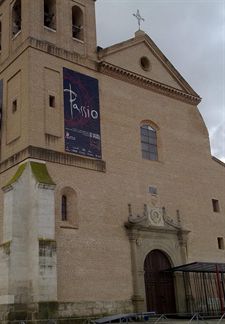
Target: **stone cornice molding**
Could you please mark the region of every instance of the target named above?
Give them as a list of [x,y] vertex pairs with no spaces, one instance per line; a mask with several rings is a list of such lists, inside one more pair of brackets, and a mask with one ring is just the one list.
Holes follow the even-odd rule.
[[187,93],[180,90],[159,82],[135,73],[114,65],[105,61],[101,61],[99,64],[99,71],[104,74],[123,81],[128,82],[137,86],[168,96],[182,101],[188,103],[192,105],[198,105],[202,99],[198,96],[195,96]]
[[121,53],[121,56],[124,49],[128,49],[129,47],[136,46],[142,43],[144,43],[152,53],[161,63],[172,77],[175,81],[176,80],[183,90],[190,94],[194,96],[198,96],[198,95],[177,70],[173,65],[166,57],[154,42],[145,32],[141,31],[137,31],[134,38],[115,44],[99,51],[98,54],[99,59],[105,61],[108,55],[112,55],[115,53]]
[[147,233],[164,233],[177,236],[179,232],[179,235],[184,235],[185,238],[190,232],[191,231],[183,229],[179,229],[164,227],[146,227],[140,224],[132,224],[128,222],[127,221],[124,225],[127,230],[133,234],[130,235],[137,235],[134,237],[138,238],[140,236],[140,232]]
[[21,43],[10,56],[5,59],[5,60],[0,62],[1,69],[1,73],[15,60],[26,50],[29,48],[32,48],[49,54],[66,60],[70,62],[75,63],[86,68],[96,71],[97,69],[97,64],[95,60],[85,56],[83,56],[78,53],[66,50],[62,48],[58,47],[52,43],[31,37],[29,37]]
[[55,44],[42,40],[31,37],[30,36],[27,40],[27,45],[36,49],[38,49],[42,51],[57,57],[65,59],[65,60],[73,62],[83,66],[93,68],[95,67],[95,63],[85,56],[83,56],[78,53],[67,50],[56,46]]
[[221,160],[217,158],[214,156],[212,156],[212,160],[216,162],[222,166],[225,167],[225,163]]
[[106,163],[102,160],[98,160],[71,154],[70,153],[60,152],[48,149],[37,147],[32,146],[28,146],[28,147],[24,149],[10,157],[0,163],[0,173],[1,173],[11,168],[28,159],[33,159],[60,164],[91,170],[101,172],[105,172],[106,168]]

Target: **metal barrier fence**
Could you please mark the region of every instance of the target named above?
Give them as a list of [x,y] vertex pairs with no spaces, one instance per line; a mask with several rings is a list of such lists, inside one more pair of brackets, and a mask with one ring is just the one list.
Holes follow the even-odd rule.
[[70,318],[52,319],[42,319],[24,320],[2,320],[1,319],[0,324],[91,324],[91,319],[77,318],[77,317],[75,318]]
[[[157,314],[147,319],[142,318],[139,321],[137,317],[136,320],[125,319],[127,320],[109,320],[102,323],[143,323],[160,324],[164,323],[173,324],[187,324],[198,323],[200,322],[206,324],[220,324],[225,323],[225,313],[221,313],[220,316],[205,316],[199,313],[189,314],[191,313],[180,314]],[[95,324],[99,321],[95,318],[86,318],[88,319],[75,317],[73,318],[50,319],[18,320],[14,320],[12,321],[8,320],[4,320],[0,321],[0,324]]]

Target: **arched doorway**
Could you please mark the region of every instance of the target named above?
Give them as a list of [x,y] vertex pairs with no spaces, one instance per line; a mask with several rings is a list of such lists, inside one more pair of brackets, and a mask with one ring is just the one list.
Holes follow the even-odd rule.
[[145,279],[146,301],[148,311],[154,311],[159,314],[172,313],[176,313],[175,299],[174,288],[173,275],[169,272],[163,272],[161,271],[172,267],[168,258],[164,253],[159,250],[152,250],[146,257],[144,263]]

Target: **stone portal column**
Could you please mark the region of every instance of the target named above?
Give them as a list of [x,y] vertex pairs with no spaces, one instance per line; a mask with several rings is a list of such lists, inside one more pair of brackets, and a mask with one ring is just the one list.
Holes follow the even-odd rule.
[[128,234],[130,242],[131,250],[131,260],[132,266],[133,286],[133,291],[134,293],[132,299],[134,306],[134,310],[137,312],[142,312],[145,310],[143,297],[142,297],[139,285],[138,273],[137,254],[137,243],[138,235],[138,231],[139,230],[130,228],[129,230],[128,228]]
[[[175,279],[176,287],[175,285],[176,291],[176,303],[177,311],[181,313],[189,312],[190,311],[187,304],[188,304],[188,301],[189,295],[187,291],[187,296],[185,296],[185,291],[183,273],[175,273]],[[187,247],[188,235],[190,232],[181,228],[180,228],[177,233],[179,247],[180,251],[180,255],[182,264],[186,264],[188,259],[187,252]]]

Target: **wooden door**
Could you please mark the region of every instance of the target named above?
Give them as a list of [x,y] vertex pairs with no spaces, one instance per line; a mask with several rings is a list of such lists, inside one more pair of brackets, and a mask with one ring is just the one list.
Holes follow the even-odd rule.
[[148,311],[155,311],[160,314],[176,313],[174,287],[173,277],[172,273],[168,272],[163,272],[161,271],[171,267],[170,262],[165,254],[159,250],[152,250],[147,256],[144,263],[145,279],[146,298],[147,308]]

